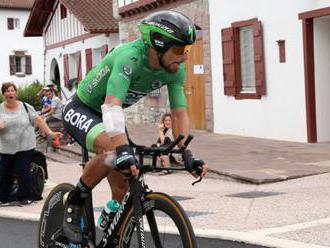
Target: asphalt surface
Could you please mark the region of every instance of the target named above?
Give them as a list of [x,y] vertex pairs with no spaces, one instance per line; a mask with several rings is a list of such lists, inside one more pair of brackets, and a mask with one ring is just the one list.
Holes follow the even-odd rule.
[[[4,218],[0,218],[0,238],[1,242],[0,247],[7,248],[36,248],[36,236],[37,222],[29,221],[17,220]],[[199,238],[197,239],[199,247],[218,248],[264,248],[261,246],[249,245],[237,242],[219,240],[215,239]],[[169,247],[175,247],[175,243],[168,243]],[[98,236],[101,236],[101,231],[98,231]],[[132,248],[139,246],[133,244]]]
[[[164,176],[152,174],[146,176],[146,184],[155,191],[167,193],[177,199],[188,215],[197,236],[212,239],[219,239],[246,243],[258,246],[282,248],[319,248],[330,247],[330,173],[269,184],[256,185],[243,183],[224,178],[212,173],[200,183],[194,186],[190,185],[195,179],[188,174],[180,172]],[[81,173],[81,168],[75,164],[66,164],[49,162],[49,178],[47,182],[43,196],[45,197],[56,184],[64,182],[76,183]],[[0,208],[0,217],[17,218],[38,221],[44,200],[31,205],[22,207],[16,206]],[[103,180],[93,191],[94,209],[94,215],[96,219],[105,204],[111,196],[107,181]]]

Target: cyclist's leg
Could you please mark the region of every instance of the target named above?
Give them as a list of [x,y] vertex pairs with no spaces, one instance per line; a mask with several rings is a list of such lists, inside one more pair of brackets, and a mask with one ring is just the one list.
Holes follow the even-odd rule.
[[[99,182],[111,172],[113,179],[109,180],[112,182],[114,199],[121,202],[121,199],[126,192],[128,187],[127,183],[122,175],[115,171],[104,163],[107,151],[113,150],[116,144],[112,143],[110,138],[105,132],[102,122],[102,118],[100,114],[95,112],[83,104],[75,96],[65,107],[63,113],[63,120],[65,128],[68,130],[77,141],[81,145],[88,148],[88,150],[97,152],[98,155],[90,160],[86,165],[81,178],[74,190],[70,192],[67,203],[66,212],[64,215],[63,227],[64,233],[70,240],[70,241],[78,243],[82,236],[79,226],[79,216],[84,202],[92,188],[96,186]],[[72,221],[68,223],[68,219]]]
[[[76,187],[69,193],[66,204],[63,222],[63,233],[72,243],[80,243],[82,239],[81,231],[79,226],[82,207],[89,194],[93,187],[109,173],[111,169],[103,164],[105,156],[104,154],[99,154],[87,163],[82,176],[79,181]],[[86,106],[75,96],[69,100],[63,110],[63,124],[66,129],[75,139],[81,146],[85,147],[90,151],[94,151],[94,143],[100,143],[106,146],[110,144],[110,139],[103,135],[104,129],[102,122],[102,116]],[[96,151],[101,151],[99,147]]]
[[112,198],[120,202],[123,197],[126,193],[128,189],[128,183],[126,178],[119,172],[114,170],[108,166],[103,163],[106,157],[106,152],[114,150],[114,146],[109,137],[105,132],[101,132],[95,139],[94,144],[94,151],[96,151],[98,155],[92,159],[87,163],[82,176],[82,179],[87,186],[94,188],[104,177],[108,176],[108,181],[111,187],[112,193]]
[[107,178],[111,188],[112,194],[112,198],[120,203],[127,192],[129,187],[127,179],[124,175],[117,171],[113,170],[108,176]]

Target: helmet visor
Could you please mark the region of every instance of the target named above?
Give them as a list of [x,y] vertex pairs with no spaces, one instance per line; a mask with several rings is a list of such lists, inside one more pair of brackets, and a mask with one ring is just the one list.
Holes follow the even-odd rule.
[[179,55],[183,55],[188,53],[191,49],[192,45],[185,45],[183,46],[172,46],[172,50],[174,54]]

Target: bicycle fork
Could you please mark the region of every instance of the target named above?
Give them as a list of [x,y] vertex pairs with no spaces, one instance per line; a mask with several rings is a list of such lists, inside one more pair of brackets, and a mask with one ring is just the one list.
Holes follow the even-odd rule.
[[136,221],[136,223],[137,239],[139,244],[139,248],[146,248],[145,237],[143,219],[143,212],[142,207],[141,196],[142,192],[141,185],[138,180],[133,178],[134,179],[129,179],[130,190],[132,194],[132,203],[134,211],[134,217]]

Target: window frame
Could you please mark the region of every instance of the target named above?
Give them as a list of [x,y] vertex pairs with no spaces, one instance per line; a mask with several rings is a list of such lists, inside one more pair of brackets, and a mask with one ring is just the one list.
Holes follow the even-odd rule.
[[[223,63],[224,95],[233,96],[237,99],[261,99],[266,94],[265,71],[265,67],[263,43],[262,23],[256,18],[245,20],[231,23],[231,26],[221,30]],[[253,58],[255,78],[254,87],[255,85],[255,92],[246,92],[242,91],[242,82],[241,53],[240,30],[243,27],[247,27],[252,25],[253,29],[253,44],[254,54]]]
[[20,18],[11,17],[7,17],[7,30],[19,30],[20,28],[21,23]]
[[[234,29],[235,49],[235,67],[237,68],[236,72],[237,84],[237,93],[235,96],[236,99],[261,99],[261,95],[257,94],[257,89],[256,92],[242,92],[242,80],[241,69],[242,71],[241,64],[240,35],[240,28],[244,27],[251,26],[255,29],[254,25],[258,22],[258,18],[256,18],[248,20],[242,21],[232,23],[231,25]],[[255,48],[253,45],[254,53],[254,57],[255,55]],[[255,87],[256,85],[256,78],[255,80]]]
[[[15,51],[13,54],[9,55],[9,60],[10,74],[11,76],[24,77],[27,75],[32,75],[32,59],[31,55],[28,55],[26,51]],[[20,66],[21,71],[17,71],[19,64]]]

